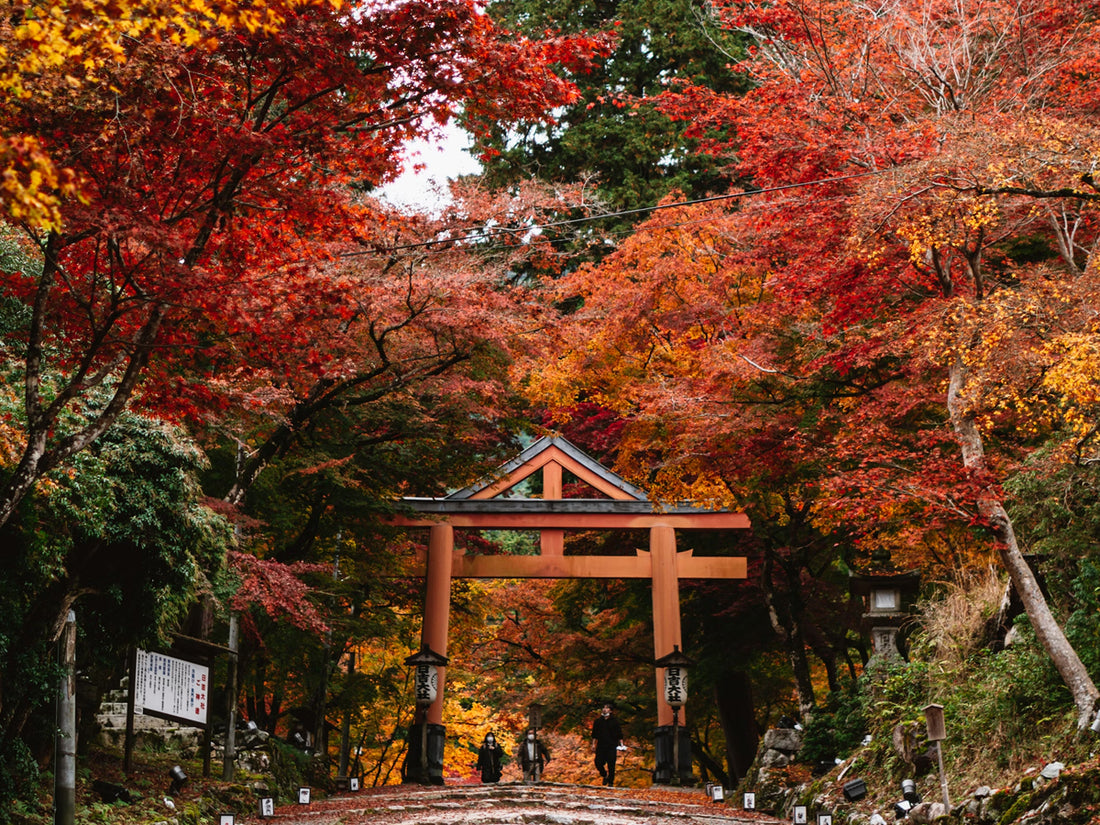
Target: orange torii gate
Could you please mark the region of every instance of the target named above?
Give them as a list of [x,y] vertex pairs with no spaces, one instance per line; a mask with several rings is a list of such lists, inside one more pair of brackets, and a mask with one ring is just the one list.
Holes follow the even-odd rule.
[[[655,660],[682,648],[678,581],[683,578],[745,579],[747,561],[742,557],[696,557],[692,551],[676,551],[676,529],[747,529],[750,521],[744,514],[685,506],[655,508],[644,493],[560,437],[543,437],[503,466],[496,476],[441,498],[405,498],[401,502],[416,514],[396,516],[391,521],[397,526],[426,527],[430,532],[427,552],[419,572],[427,578],[421,648],[446,657],[452,578],[650,578],[652,585]],[[478,556],[454,547],[455,528],[540,530],[540,554],[536,556]],[[637,550],[635,556],[569,556],[564,554],[565,529],[649,529],[649,550]],[[442,716],[445,666],[439,665],[436,698],[418,715],[417,726],[426,725],[423,748],[427,749],[427,730],[432,727],[438,730],[435,764],[423,781],[442,782]],[[516,485],[541,470],[543,498],[499,498]],[[658,729],[674,724],[674,711],[664,695],[664,668],[656,667]],[[562,498],[563,476],[566,471],[607,498]],[[416,742],[410,738],[410,758]]]

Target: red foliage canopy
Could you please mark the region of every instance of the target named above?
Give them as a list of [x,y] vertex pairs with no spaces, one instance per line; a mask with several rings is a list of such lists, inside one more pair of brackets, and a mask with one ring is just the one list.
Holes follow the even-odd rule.
[[[42,254],[42,272],[3,273],[3,290],[30,308],[30,322],[15,333],[25,351],[26,436],[21,461],[0,492],[0,524],[39,476],[84,447],[109,426],[143,381],[152,385],[210,362],[210,351],[232,352],[236,342],[248,338],[251,352],[287,353],[316,340],[320,326],[349,317],[348,284],[315,263],[330,256],[334,240],[356,237],[364,225],[385,226],[391,217],[356,195],[398,174],[403,144],[464,107],[473,120],[541,118],[575,92],[554,70],[564,64],[577,70],[605,46],[601,38],[552,38],[536,43],[499,31],[472,0],[406,0],[343,11],[324,6],[289,9],[276,29],[231,28],[190,46],[151,36],[127,39],[118,60],[102,65],[97,85],[70,83],[62,71],[39,78],[40,93],[16,99],[4,110],[4,133],[27,136],[75,180],[81,196],[62,201],[60,230],[22,227]],[[65,411],[84,406],[85,424],[67,430],[58,425]],[[314,370],[323,359],[298,359],[295,369]],[[157,402],[187,401],[187,395],[160,393]]]

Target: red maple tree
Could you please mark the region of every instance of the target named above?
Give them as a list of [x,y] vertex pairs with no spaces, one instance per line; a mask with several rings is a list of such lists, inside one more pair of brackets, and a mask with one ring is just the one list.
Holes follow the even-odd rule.
[[[214,28],[199,42],[165,36],[124,37],[116,58],[97,66],[96,84],[68,82],[63,68],[37,78],[38,92],[14,98],[4,114],[3,133],[26,136],[76,188],[59,191],[59,225],[27,217],[20,227],[41,265],[2,275],[5,294],[27,306],[26,321],[8,334],[10,367],[23,388],[25,414],[19,443],[9,445],[19,457],[0,487],[0,526],[39,479],[96,440],[137,394],[156,400],[163,414],[191,412],[210,404],[214,397],[166,391],[184,375],[210,387],[214,365],[223,381],[233,381],[232,354],[306,352],[293,366],[322,377],[329,358],[309,356],[318,337],[354,316],[354,282],[317,263],[332,258],[334,242],[389,223],[391,215],[355,194],[388,181],[401,170],[401,146],[463,109],[471,120],[544,119],[557,103],[571,99],[574,90],[554,67],[579,68],[602,47],[599,38],[525,40],[496,29],[474,2],[411,0],[348,11],[326,5],[283,8],[275,26]],[[0,30],[13,49],[26,45],[11,27]],[[61,424],[74,411],[79,424]]]

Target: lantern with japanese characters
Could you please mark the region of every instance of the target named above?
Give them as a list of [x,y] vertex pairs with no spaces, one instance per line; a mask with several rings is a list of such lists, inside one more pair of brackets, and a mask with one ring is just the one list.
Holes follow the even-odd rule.
[[678,646],[674,646],[673,652],[656,661],[656,665],[664,667],[664,677],[665,699],[668,705],[674,709],[678,709],[686,703],[688,686],[688,667],[693,664],[692,660],[681,652]]
[[679,665],[671,665],[666,667],[664,680],[666,701],[671,707],[679,708],[686,702],[688,678],[686,668]]
[[418,708],[426,708],[434,703],[438,695],[439,677],[437,667],[446,665],[448,661],[446,657],[432,651],[425,643],[419,652],[407,658],[406,663],[414,668],[412,676],[415,702]]

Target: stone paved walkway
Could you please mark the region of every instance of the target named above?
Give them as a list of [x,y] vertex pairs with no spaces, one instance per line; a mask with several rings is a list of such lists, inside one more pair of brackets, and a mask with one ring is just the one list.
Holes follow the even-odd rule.
[[751,811],[743,811],[727,803],[710,801],[701,789],[653,792],[637,789],[543,783],[532,785],[509,783],[498,785],[461,785],[433,787],[403,785],[369,790],[300,805],[279,806],[272,818],[249,817],[249,824],[268,823],[275,825],[477,825],[778,825],[783,821]]

